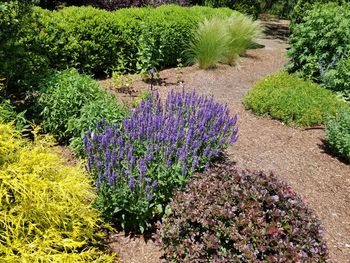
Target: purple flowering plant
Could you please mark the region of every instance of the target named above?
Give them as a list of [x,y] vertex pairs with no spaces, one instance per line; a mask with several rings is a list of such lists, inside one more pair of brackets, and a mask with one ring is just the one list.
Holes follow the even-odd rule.
[[238,138],[237,115],[231,116],[227,106],[215,102],[213,98],[198,95],[194,92],[183,92],[170,91],[163,105],[157,93],[152,94],[148,99],[144,100],[133,111],[130,118],[123,119],[122,125],[116,124],[108,125],[102,121],[98,126],[97,132],[88,131],[84,139],[85,146],[87,153],[87,163],[88,171],[93,174],[98,190],[98,198],[96,203],[106,218],[127,230],[143,230],[151,227],[154,219],[158,218],[163,214],[175,188],[183,187],[190,175],[197,171],[204,170],[209,167],[211,161],[222,153],[229,144],[236,142]]

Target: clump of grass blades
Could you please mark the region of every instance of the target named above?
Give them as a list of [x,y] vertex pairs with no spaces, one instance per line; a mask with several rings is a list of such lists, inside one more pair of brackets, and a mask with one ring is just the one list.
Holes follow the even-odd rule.
[[234,14],[227,20],[226,25],[226,33],[228,38],[227,51],[224,62],[232,66],[240,54],[241,56],[251,45],[256,39],[262,36],[262,27],[260,21],[255,21],[251,18],[240,14]]
[[198,63],[200,68],[207,69],[215,67],[217,63],[221,62],[233,65],[238,56],[244,53],[258,37],[262,36],[262,28],[260,22],[252,19],[239,13],[237,13],[228,18],[214,17],[209,20],[207,19],[200,23],[197,31],[187,51],[187,55],[189,64]]
[[205,19],[202,23],[200,23],[197,31],[187,51],[187,55],[189,64],[198,63],[200,68],[205,69],[213,68],[218,62],[223,60],[227,51],[228,38],[224,19],[218,17],[214,17],[209,20]]

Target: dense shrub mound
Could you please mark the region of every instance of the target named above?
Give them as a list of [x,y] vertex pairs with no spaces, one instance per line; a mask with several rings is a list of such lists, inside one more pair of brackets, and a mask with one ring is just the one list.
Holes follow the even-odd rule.
[[154,66],[158,68],[177,65],[177,58],[184,58],[182,54],[199,22],[205,18],[217,15],[222,16],[228,16],[234,11],[227,9],[216,9],[205,7],[162,6],[157,8],[132,8],[119,10],[111,12],[90,7],[70,7],[57,11],[51,11],[35,8],[36,22],[29,25],[23,29],[24,37],[19,40],[20,45],[25,49],[28,55],[34,58],[45,57],[51,68],[64,69],[68,67],[74,67],[87,73],[101,74],[107,71],[117,70],[124,71],[146,70]]
[[42,81],[41,92],[38,105],[41,110],[41,115],[43,119],[42,124],[45,131],[54,134],[59,141],[66,141],[70,140],[72,146],[76,153],[83,154],[83,147],[82,140],[87,130],[96,130],[97,122],[103,119],[109,123],[121,122],[122,118],[126,116],[126,110],[122,105],[118,104],[115,98],[110,96],[107,92],[101,89],[96,81],[89,76],[80,74],[76,69],[69,69],[55,73]]
[[107,219],[128,230],[141,230],[150,227],[153,219],[162,215],[172,193],[175,188],[184,186],[187,180],[195,171],[207,168],[212,160],[223,152],[226,147],[237,140],[236,116],[231,117],[227,106],[219,104],[211,98],[199,96],[194,92],[190,93],[182,92],[170,92],[165,103],[162,104],[156,93],[139,104],[130,117],[122,122],[122,126],[101,124],[98,132],[89,132],[84,140],[88,156],[88,169],[95,177],[98,190],[98,197],[97,204]]
[[322,237],[322,229],[318,221],[304,204],[299,196],[288,186],[272,175],[267,175],[261,172],[239,171],[228,165],[219,165],[198,178],[194,179],[188,183],[186,190],[177,192],[170,206],[171,212],[164,218],[159,230],[158,237],[164,249],[166,259],[170,262],[321,262],[326,262],[328,257],[327,249]]
[[347,104],[341,101],[331,92],[310,81],[305,81],[294,75],[290,75],[284,72],[280,72],[258,81],[247,94],[244,99],[244,105],[259,115],[268,115],[275,119],[280,120],[289,125],[294,125],[300,127],[312,126],[322,124],[327,116],[335,116],[339,108],[346,108]]
[[338,156],[342,158],[346,161],[350,163],[350,111],[342,110],[337,117],[328,119],[326,123],[326,136],[328,145],[333,152]]
[[[332,85],[327,86],[328,88],[336,90],[345,89],[339,85],[347,83],[347,78],[350,73],[345,73],[344,71],[349,72],[349,68],[346,69],[342,66],[337,67],[337,65],[350,56],[350,29],[349,25],[350,21],[350,4],[346,4],[339,6],[333,2],[325,5],[316,5],[315,8],[307,12],[301,23],[293,26],[293,32],[290,38],[291,49],[287,52],[291,59],[289,63],[289,70],[292,72],[298,71],[304,77],[320,82],[324,82],[324,75],[326,75],[326,79],[329,83],[329,70],[338,80]],[[339,74],[335,73],[339,70]]]
[[98,213],[90,204],[95,197],[89,180],[81,167],[66,166],[61,157],[51,147],[52,141],[47,138],[35,138],[34,144],[18,138],[19,136],[10,125],[0,124],[0,228],[0,257],[2,262],[112,262],[112,257],[98,250],[104,236],[98,229],[101,224]]

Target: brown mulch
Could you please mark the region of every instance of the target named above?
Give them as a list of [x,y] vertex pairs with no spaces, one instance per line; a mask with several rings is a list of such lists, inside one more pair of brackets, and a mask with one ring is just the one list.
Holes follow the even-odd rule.
[[[343,163],[325,152],[323,148],[324,133],[323,129],[298,129],[286,126],[279,122],[266,118],[259,118],[242,107],[241,99],[254,82],[273,72],[283,69],[287,60],[284,54],[288,44],[284,40],[276,39],[264,39],[259,42],[266,47],[260,49],[250,50],[245,57],[240,58],[236,66],[232,67],[221,65],[216,69],[208,71],[200,70],[195,66],[184,68],[182,78],[185,89],[196,89],[197,93],[214,96],[217,101],[228,104],[232,113],[238,112],[240,133],[239,141],[228,150],[229,156],[240,167],[263,170],[267,172],[273,171],[275,175],[289,183],[304,199],[307,204],[313,209],[325,227],[325,238],[328,244],[331,262],[350,262],[350,166]],[[113,235],[111,239],[110,247],[120,255],[123,262],[135,262],[144,263],[160,262],[161,251],[150,239],[147,243],[141,238],[131,238],[120,235]],[[155,87],[160,93],[163,98],[170,89],[181,90],[180,86],[175,84],[177,81],[175,69],[169,69],[161,72],[162,85]],[[134,84],[136,89],[145,88],[145,83],[139,81]]]

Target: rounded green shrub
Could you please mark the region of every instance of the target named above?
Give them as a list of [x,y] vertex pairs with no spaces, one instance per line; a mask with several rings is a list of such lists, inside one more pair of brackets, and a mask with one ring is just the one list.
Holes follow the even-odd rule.
[[350,162],[350,109],[340,111],[338,115],[334,118],[331,118],[326,121],[326,130],[325,128],[327,143],[332,152],[336,155],[344,159],[345,161]]
[[56,73],[44,80],[41,89],[41,94],[39,100],[39,105],[42,110],[41,114],[43,119],[42,124],[45,131],[54,134],[60,140],[64,142],[70,141],[70,145],[76,154],[84,155],[82,140],[87,130],[95,131],[97,127],[97,123],[103,120],[107,123],[113,123],[120,122],[127,114],[125,107],[120,103],[116,101],[116,98],[110,95],[105,91],[101,89],[96,81],[90,77],[86,75],[79,74],[76,69],[69,69]]
[[43,120],[42,125],[45,132],[51,132],[56,135],[59,140],[66,140],[72,136],[72,134],[68,129],[68,120],[72,118],[79,118],[81,109],[85,104],[91,101],[97,100],[103,96],[104,94],[95,80],[88,76],[79,74],[76,69],[69,69],[55,73],[44,80],[41,89],[41,94],[39,100],[39,107],[43,108],[41,113]]
[[168,213],[159,225],[157,236],[164,250],[165,259],[170,262],[327,262],[328,254],[326,245],[322,238],[322,228],[319,222],[303,202],[301,198],[287,185],[276,178],[273,174],[267,175],[261,172],[254,172],[246,170],[241,171],[230,165],[222,164],[195,178],[188,183],[186,189],[176,192]]
[[249,109],[259,115],[267,115],[275,119],[280,120],[288,125],[300,127],[305,127],[323,124],[327,116],[335,116],[339,108],[343,108],[347,107],[346,103],[340,100],[331,92],[310,81],[306,81],[294,75],[290,75],[284,71],[279,73],[269,76],[257,82],[246,95],[243,100],[244,105]]
[[33,143],[20,138],[19,134],[15,131],[11,125],[0,124],[0,219],[0,254],[1,262],[109,262],[114,262],[113,256],[105,253],[99,249],[105,236],[101,230],[101,222],[98,211],[91,207],[91,203],[96,197],[90,184],[90,180],[84,172],[81,166],[65,166],[65,161],[52,146],[53,142],[49,137],[36,137]]

